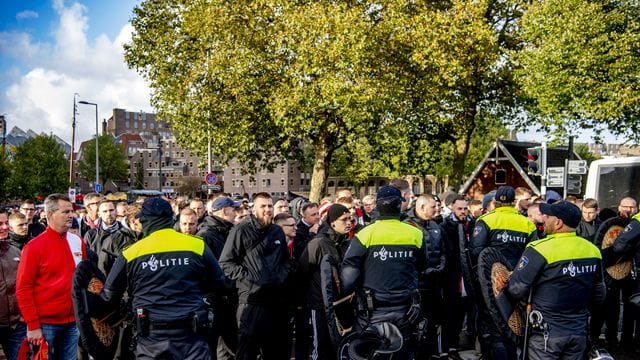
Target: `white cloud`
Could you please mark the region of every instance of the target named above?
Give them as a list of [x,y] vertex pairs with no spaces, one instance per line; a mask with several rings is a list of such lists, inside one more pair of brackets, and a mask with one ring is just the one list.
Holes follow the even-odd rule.
[[16,19],[19,20],[27,19],[32,18],[38,18],[39,16],[40,15],[36,12],[31,10],[26,10],[16,14]]
[[[24,130],[31,129],[37,132],[52,132],[69,142],[71,138],[71,124],[74,92],[80,95],[78,99],[98,103],[99,121],[111,117],[113,108],[123,108],[134,111],[151,111],[149,104],[149,90],[142,77],[133,70],[128,69],[124,61],[122,44],[131,38],[132,27],[128,24],[122,28],[116,39],[112,40],[103,34],[94,39],[86,38],[89,21],[86,15],[87,9],[78,2],[65,7],[63,1],[55,0],[53,6],[60,19],[53,30],[54,43],[37,43],[28,34],[15,32],[9,33],[0,33],[0,52],[29,66],[25,74],[18,77],[13,76],[5,91],[0,96],[0,109],[6,114],[9,128],[17,125]],[[79,104],[78,109],[76,133],[76,149],[81,141],[89,139],[95,132],[95,111],[93,107]]]

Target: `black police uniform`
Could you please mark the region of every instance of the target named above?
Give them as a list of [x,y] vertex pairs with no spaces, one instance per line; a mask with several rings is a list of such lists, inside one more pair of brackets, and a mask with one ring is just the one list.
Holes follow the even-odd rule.
[[527,300],[532,288],[532,313],[537,312],[531,325],[533,329],[530,337],[528,351],[529,359],[571,359],[582,360],[587,346],[587,324],[589,315],[588,304],[600,304],[604,299],[606,290],[603,280],[601,255],[599,249],[587,240],[578,236],[574,232],[551,234],[544,239],[535,241],[528,245],[509,280],[506,288],[509,294],[518,300]]
[[[524,250],[527,243],[535,238],[537,231],[536,227],[528,218],[523,216],[513,206],[503,206],[479,217],[476,222],[470,244],[471,261],[475,267],[481,251],[487,247],[496,247],[503,255],[513,268]],[[488,359],[512,359],[516,357],[516,348],[514,344],[505,341],[496,327],[482,299],[476,299],[478,307],[477,329],[483,353]]]
[[412,328],[407,315],[412,303],[412,295],[418,290],[418,276],[426,267],[426,255],[423,244],[423,235],[421,230],[400,221],[397,217],[392,220],[382,214],[376,222],[362,229],[352,240],[341,267],[341,276],[344,293],[353,292],[357,284],[361,284],[360,293],[366,297],[368,311],[360,316],[358,321],[361,328],[365,328],[370,324],[388,321],[397,325],[405,338],[403,349],[393,357],[399,359],[411,357],[410,333]]
[[172,223],[170,216],[165,228],[149,232],[149,235],[124,250],[116,260],[108,277],[102,293],[103,299],[112,303],[120,301],[126,289],[132,299],[132,305],[136,319],[137,343],[135,353],[138,359],[172,358],[177,359],[205,359],[211,356],[210,350],[201,331],[206,331],[210,321],[204,300],[204,289],[210,288],[223,289],[225,285],[224,275],[211,251],[201,239],[180,233],[170,228]]

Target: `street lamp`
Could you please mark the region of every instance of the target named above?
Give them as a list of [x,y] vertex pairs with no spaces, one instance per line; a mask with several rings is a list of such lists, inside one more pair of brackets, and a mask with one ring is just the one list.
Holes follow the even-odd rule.
[[95,173],[95,192],[101,192],[99,180],[99,147],[98,142],[99,138],[98,125],[98,104],[85,101],[79,101],[78,103],[86,105],[90,105],[95,106],[95,117],[96,137],[95,141],[96,143],[96,147],[95,168],[96,166]]

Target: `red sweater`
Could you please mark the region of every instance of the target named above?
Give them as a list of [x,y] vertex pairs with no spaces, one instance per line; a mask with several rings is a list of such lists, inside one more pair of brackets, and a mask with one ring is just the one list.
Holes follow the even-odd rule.
[[[82,259],[86,258],[86,251],[84,243],[79,237],[71,233],[61,234],[48,227],[45,232],[28,242],[22,252],[17,275],[16,293],[20,310],[29,330],[40,328],[40,323],[53,324],[63,324],[75,321],[74,310],[71,295],[72,279],[76,265],[75,253],[76,258],[80,255]],[[81,254],[77,254],[80,249]]]

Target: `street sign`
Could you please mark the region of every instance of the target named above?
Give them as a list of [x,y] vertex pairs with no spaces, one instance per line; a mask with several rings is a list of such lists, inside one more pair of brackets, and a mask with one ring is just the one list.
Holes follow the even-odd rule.
[[210,190],[214,192],[219,192],[221,191],[221,187],[218,185],[202,185],[201,188],[204,191]]
[[567,193],[572,194],[580,194],[582,189],[582,176],[580,175],[574,174],[570,174],[568,179],[567,188]]
[[568,162],[568,174],[587,174],[587,169],[588,171],[586,160],[571,160],[569,161]]
[[548,179],[547,182],[546,186],[549,187],[563,187],[564,185],[564,179]]
[[96,183],[95,186],[95,192],[100,193],[101,193],[101,185],[100,183]]
[[563,187],[564,185],[564,167],[548,167],[547,170],[547,180],[546,185],[549,187]]
[[548,167],[547,170],[547,176],[557,175],[559,174],[563,176],[564,174],[564,167]]
[[216,184],[218,179],[216,174],[214,173],[207,173],[205,177],[205,181],[207,185],[214,185]]
[[68,191],[68,195],[70,202],[75,203],[76,201],[76,189],[74,188],[69,188]]

